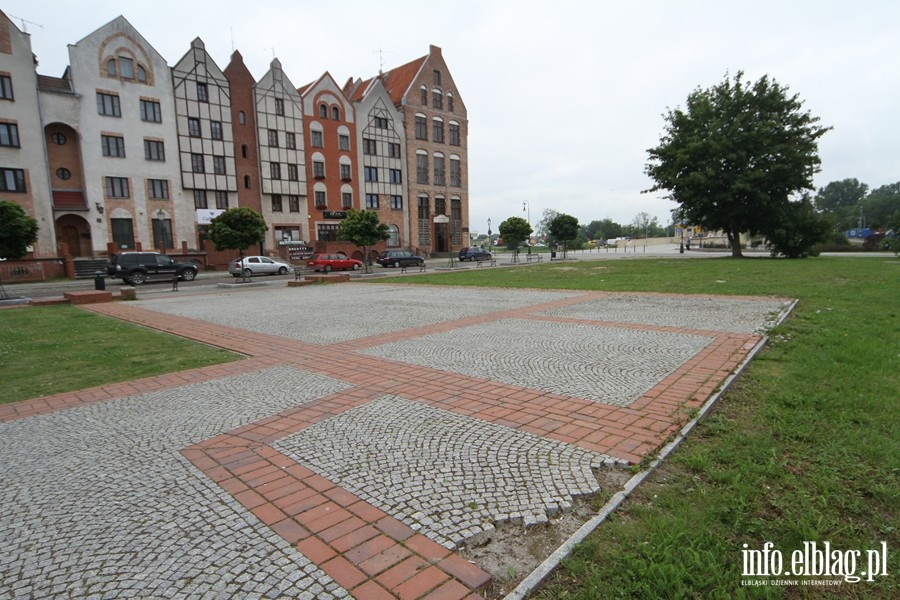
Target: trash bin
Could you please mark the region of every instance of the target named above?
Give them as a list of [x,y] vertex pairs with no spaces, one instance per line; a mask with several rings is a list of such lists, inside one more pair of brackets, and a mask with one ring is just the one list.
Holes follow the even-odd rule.
[[95,276],[94,280],[95,290],[99,290],[101,291],[105,290],[105,281],[103,272],[98,271],[95,272]]
[[556,258],[556,252],[555,250],[551,250],[550,255],[551,260],[552,260]]

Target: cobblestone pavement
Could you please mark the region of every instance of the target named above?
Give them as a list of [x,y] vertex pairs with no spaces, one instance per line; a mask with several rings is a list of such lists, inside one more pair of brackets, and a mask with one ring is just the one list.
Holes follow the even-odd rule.
[[93,305],[90,310],[243,353],[245,361],[0,406],[0,597],[289,598],[476,598],[491,576],[454,552],[463,544],[489,539],[495,525],[508,521],[530,526],[568,508],[574,498],[597,492],[596,470],[639,461],[681,426],[688,412],[702,405],[761,340],[759,331],[791,307],[785,300],[377,285],[351,284],[299,288],[261,289]]

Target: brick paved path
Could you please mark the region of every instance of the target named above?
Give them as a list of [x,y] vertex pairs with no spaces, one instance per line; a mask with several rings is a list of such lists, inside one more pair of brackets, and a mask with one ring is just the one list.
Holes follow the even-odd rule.
[[245,361],[0,406],[0,598],[71,597],[476,598],[491,576],[454,552],[468,540],[485,538],[499,522],[538,523],[570,507],[574,498],[599,491],[594,471],[617,463],[636,462],[660,446],[726,379],[761,339],[759,331],[790,307],[781,299],[438,288],[350,284],[234,292],[90,306],[91,310],[246,354]]

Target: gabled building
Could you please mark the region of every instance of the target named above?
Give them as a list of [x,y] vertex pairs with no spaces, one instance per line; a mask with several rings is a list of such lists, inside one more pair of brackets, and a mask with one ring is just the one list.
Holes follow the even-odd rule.
[[[469,244],[468,227],[467,133],[468,127],[466,108],[439,48],[432,45],[427,55],[384,73],[380,78],[393,104],[402,113],[406,136],[406,166],[410,177],[406,187],[410,204],[410,245],[419,253],[450,252]],[[450,219],[448,224],[435,223],[434,218],[441,214]],[[369,82],[359,82],[346,92],[353,97],[358,86],[366,86]]]
[[380,222],[388,225],[391,236],[386,243],[387,248],[411,248],[409,229],[410,213],[407,193],[408,173],[405,159],[406,141],[402,113],[397,110],[383,86],[381,78],[377,77],[368,81],[365,85],[348,83],[354,90],[351,100],[358,120],[356,142],[359,163],[357,176],[362,186],[362,195],[366,209],[377,211]]
[[356,128],[355,113],[352,105],[329,73],[325,72],[320,78],[298,90],[303,100],[304,121],[306,128],[307,172],[310,224],[310,240],[315,242],[319,251],[342,249],[350,255],[354,250],[353,246],[337,241],[337,232],[348,208],[360,208],[357,174],[358,154],[356,143]]
[[[191,44],[191,48],[172,69],[175,113],[178,133],[178,161],[181,183],[193,212],[192,226],[196,223],[197,231],[192,240],[205,239],[209,221],[220,212],[237,205],[237,190],[231,105],[229,82],[222,71],[206,51],[202,39],[196,38]],[[194,241],[193,248],[199,245]]]
[[[34,256],[55,256],[57,252],[53,207],[47,169],[45,167],[45,143],[38,104],[38,77],[35,71],[35,58],[32,52],[29,34],[21,32],[4,13],[0,12],[0,199],[17,203],[32,217],[37,220],[40,228],[38,240],[34,245]],[[79,216],[79,231],[89,232],[90,228],[85,218]],[[80,244],[80,236],[75,232],[70,239],[76,245]],[[83,195],[78,205],[82,212],[86,212]]]
[[238,184],[237,195],[239,206],[252,208],[261,214],[263,211],[261,199],[258,145],[256,121],[255,80],[243,61],[240,51],[234,51],[224,73],[228,81],[231,95],[232,126],[233,128],[235,165]]
[[257,131],[261,201],[261,213],[269,225],[267,244],[269,248],[276,248],[279,243],[311,239],[309,230],[307,202],[307,174],[304,146],[304,115],[302,98],[283,70],[280,61],[276,59],[271,62],[269,71],[259,80],[254,89],[255,117]]

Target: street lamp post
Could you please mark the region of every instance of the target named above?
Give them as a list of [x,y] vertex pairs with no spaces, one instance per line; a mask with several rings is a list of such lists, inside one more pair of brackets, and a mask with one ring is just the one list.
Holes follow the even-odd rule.
[[491,224],[491,220],[489,217],[487,220],[488,226],[488,230],[487,230],[489,241],[489,251],[492,251],[492,235]]

